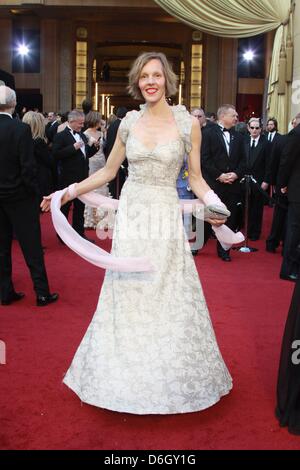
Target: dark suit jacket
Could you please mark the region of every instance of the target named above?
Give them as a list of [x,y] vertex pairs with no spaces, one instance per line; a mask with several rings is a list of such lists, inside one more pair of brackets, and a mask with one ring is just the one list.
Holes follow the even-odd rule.
[[211,128],[217,125],[216,123],[211,121],[207,121],[205,126],[201,128],[202,135],[205,132],[209,131]]
[[63,131],[56,134],[54,138],[52,150],[53,157],[59,164],[60,173],[59,178],[59,183],[61,187],[65,187],[75,182],[81,181],[87,177],[89,173],[89,164],[88,159],[94,155],[98,150],[94,145],[90,147],[87,144],[88,140],[84,133],[80,133],[80,137],[85,143],[86,158],[80,149],[76,150],[74,147],[75,139],[67,126]]
[[111,151],[115,142],[118,130],[119,127],[121,123],[121,119],[117,119],[110,125],[107,131],[106,141],[104,151],[105,156],[106,160],[108,158]]
[[10,118],[8,115],[0,114],[0,200],[19,200],[34,194],[38,194],[38,189],[36,173],[36,165],[33,150],[33,141],[30,126],[18,120]]
[[[107,134],[104,150],[105,157],[107,161],[107,159],[114,145],[119,127],[121,123],[121,119],[118,119],[112,123],[108,129]],[[126,157],[122,164],[123,167],[125,167],[124,173],[125,177],[127,175],[126,170],[127,167],[128,169],[128,162]]]
[[250,147],[252,140],[251,136],[246,136],[245,141],[245,148],[247,169],[247,173],[252,175],[256,181],[260,184],[263,182],[270,183],[271,175],[270,176],[271,162],[271,144],[269,143],[264,135],[261,135],[257,145],[252,152]]
[[38,183],[40,200],[44,196],[52,193],[54,189],[54,185],[53,176],[55,172],[55,166],[53,158],[51,154],[45,141],[45,140],[38,138],[34,140],[34,154],[36,162],[37,168],[37,177]]
[[[240,187],[239,180],[244,176],[246,164],[245,157],[245,147],[242,135],[234,130],[231,131],[230,136],[230,153],[228,155],[222,131],[219,125],[213,125],[208,130],[203,133],[202,137],[201,156],[202,172],[205,179],[214,191],[215,190],[218,195],[225,191],[231,193],[240,193]],[[232,185],[224,184],[215,180],[223,173],[227,173],[230,172],[235,172],[239,178]]]
[[297,127],[290,131],[287,137],[287,142],[284,147],[280,163],[279,174],[278,178],[280,188],[288,186],[288,200],[291,202],[296,202],[300,203],[300,123]]
[[272,145],[271,156],[271,161],[270,176],[271,178],[270,183],[275,186],[276,186],[276,190],[281,188],[278,188],[278,177],[281,158],[282,153],[285,146],[287,142],[287,135],[276,134],[271,145]]
[[[272,142],[270,142],[268,143],[272,146],[280,139],[281,135],[280,133],[276,132],[274,137],[273,138]],[[268,132],[267,132],[264,134],[267,140],[268,140],[268,137],[270,133]]]
[[52,143],[55,136],[56,135],[59,124],[58,120],[53,123],[48,122],[45,128],[45,134],[49,142]]

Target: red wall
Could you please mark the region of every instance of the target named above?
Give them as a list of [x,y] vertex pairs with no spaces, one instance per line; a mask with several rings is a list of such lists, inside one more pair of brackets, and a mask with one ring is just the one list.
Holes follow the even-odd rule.
[[262,117],[263,95],[259,94],[237,94],[237,111],[239,115],[239,121],[248,121],[252,117]]

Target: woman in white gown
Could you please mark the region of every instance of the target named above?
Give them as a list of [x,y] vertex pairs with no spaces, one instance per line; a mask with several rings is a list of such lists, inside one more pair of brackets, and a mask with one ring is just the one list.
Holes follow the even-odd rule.
[[[176,93],[176,77],[162,53],[144,53],[136,59],[129,76],[129,90],[135,98],[144,98],[146,103],[139,111],[130,111],[122,121],[114,147],[104,168],[75,186],[77,196],[92,190],[114,178],[126,155],[129,163],[129,176],[122,191],[115,223],[112,253],[118,257],[150,257],[154,271],[146,273],[106,271],[96,312],[64,378],[64,383],[74,391],[83,402],[106,409],[137,414],[172,414],[198,411],[211,406],[231,390],[232,381],[218,347],[198,275],[183,228],[180,205],[176,189],[176,182],[186,151],[189,156],[189,178],[193,192],[203,201],[212,192],[202,177],[199,160],[201,137],[199,123],[181,106],[170,107],[165,98]],[[62,199],[63,204],[75,195],[70,190]],[[210,220],[215,226],[225,221]]]
[[[88,139],[88,141],[91,145],[95,142],[99,142],[99,148],[96,154],[93,155],[89,160],[89,175],[91,175],[100,169],[104,167],[106,162],[103,150],[103,132],[101,129],[102,122],[100,113],[91,110],[86,116],[85,120],[85,124],[87,128],[84,133]],[[101,207],[97,209],[86,205],[84,213],[84,228],[91,228],[95,229],[100,220],[107,214]],[[105,196],[109,196],[108,182],[102,186],[93,190],[97,193]]]

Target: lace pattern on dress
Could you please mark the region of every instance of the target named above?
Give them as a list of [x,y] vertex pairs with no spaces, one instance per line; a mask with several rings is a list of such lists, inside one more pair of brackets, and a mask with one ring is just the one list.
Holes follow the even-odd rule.
[[[173,113],[175,121],[177,125],[180,137],[184,144],[185,148],[185,153],[188,154],[190,153],[192,148],[191,139],[192,119],[189,113],[183,105],[178,105],[176,106],[172,106],[171,109]],[[132,127],[143,113],[144,113],[147,105],[143,104],[140,107],[140,111],[131,111],[126,114],[125,118],[123,118],[119,127],[119,133],[122,141],[126,146],[128,135]]]

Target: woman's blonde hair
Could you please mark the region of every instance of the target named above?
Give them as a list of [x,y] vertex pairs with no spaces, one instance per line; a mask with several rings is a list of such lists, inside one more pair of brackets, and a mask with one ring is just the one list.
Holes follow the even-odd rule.
[[90,111],[85,117],[85,124],[86,128],[95,128],[99,123],[99,128],[101,123],[102,117],[100,113],[95,111]]
[[32,111],[29,111],[24,114],[22,121],[30,126],[33,139],[35,140],[38,138],[45,140],[45,121],[44,116],[40,113]]
[[176,94],[177,90],[177,86],[178,78],[174,72],[173,73],[172,67],[166,58],[165,54],[158,52],[145,52],[138,56],[132,66],[130,71],[128,75],[129,79],[129,84],[127,88],[129,93],[134,99],[141,100],[143,99],[138,83],[140,78],[141,72],[144,66],[150,61],[154,59],[158,60],[161,62],[165,80],[166,97],[172,96]]

